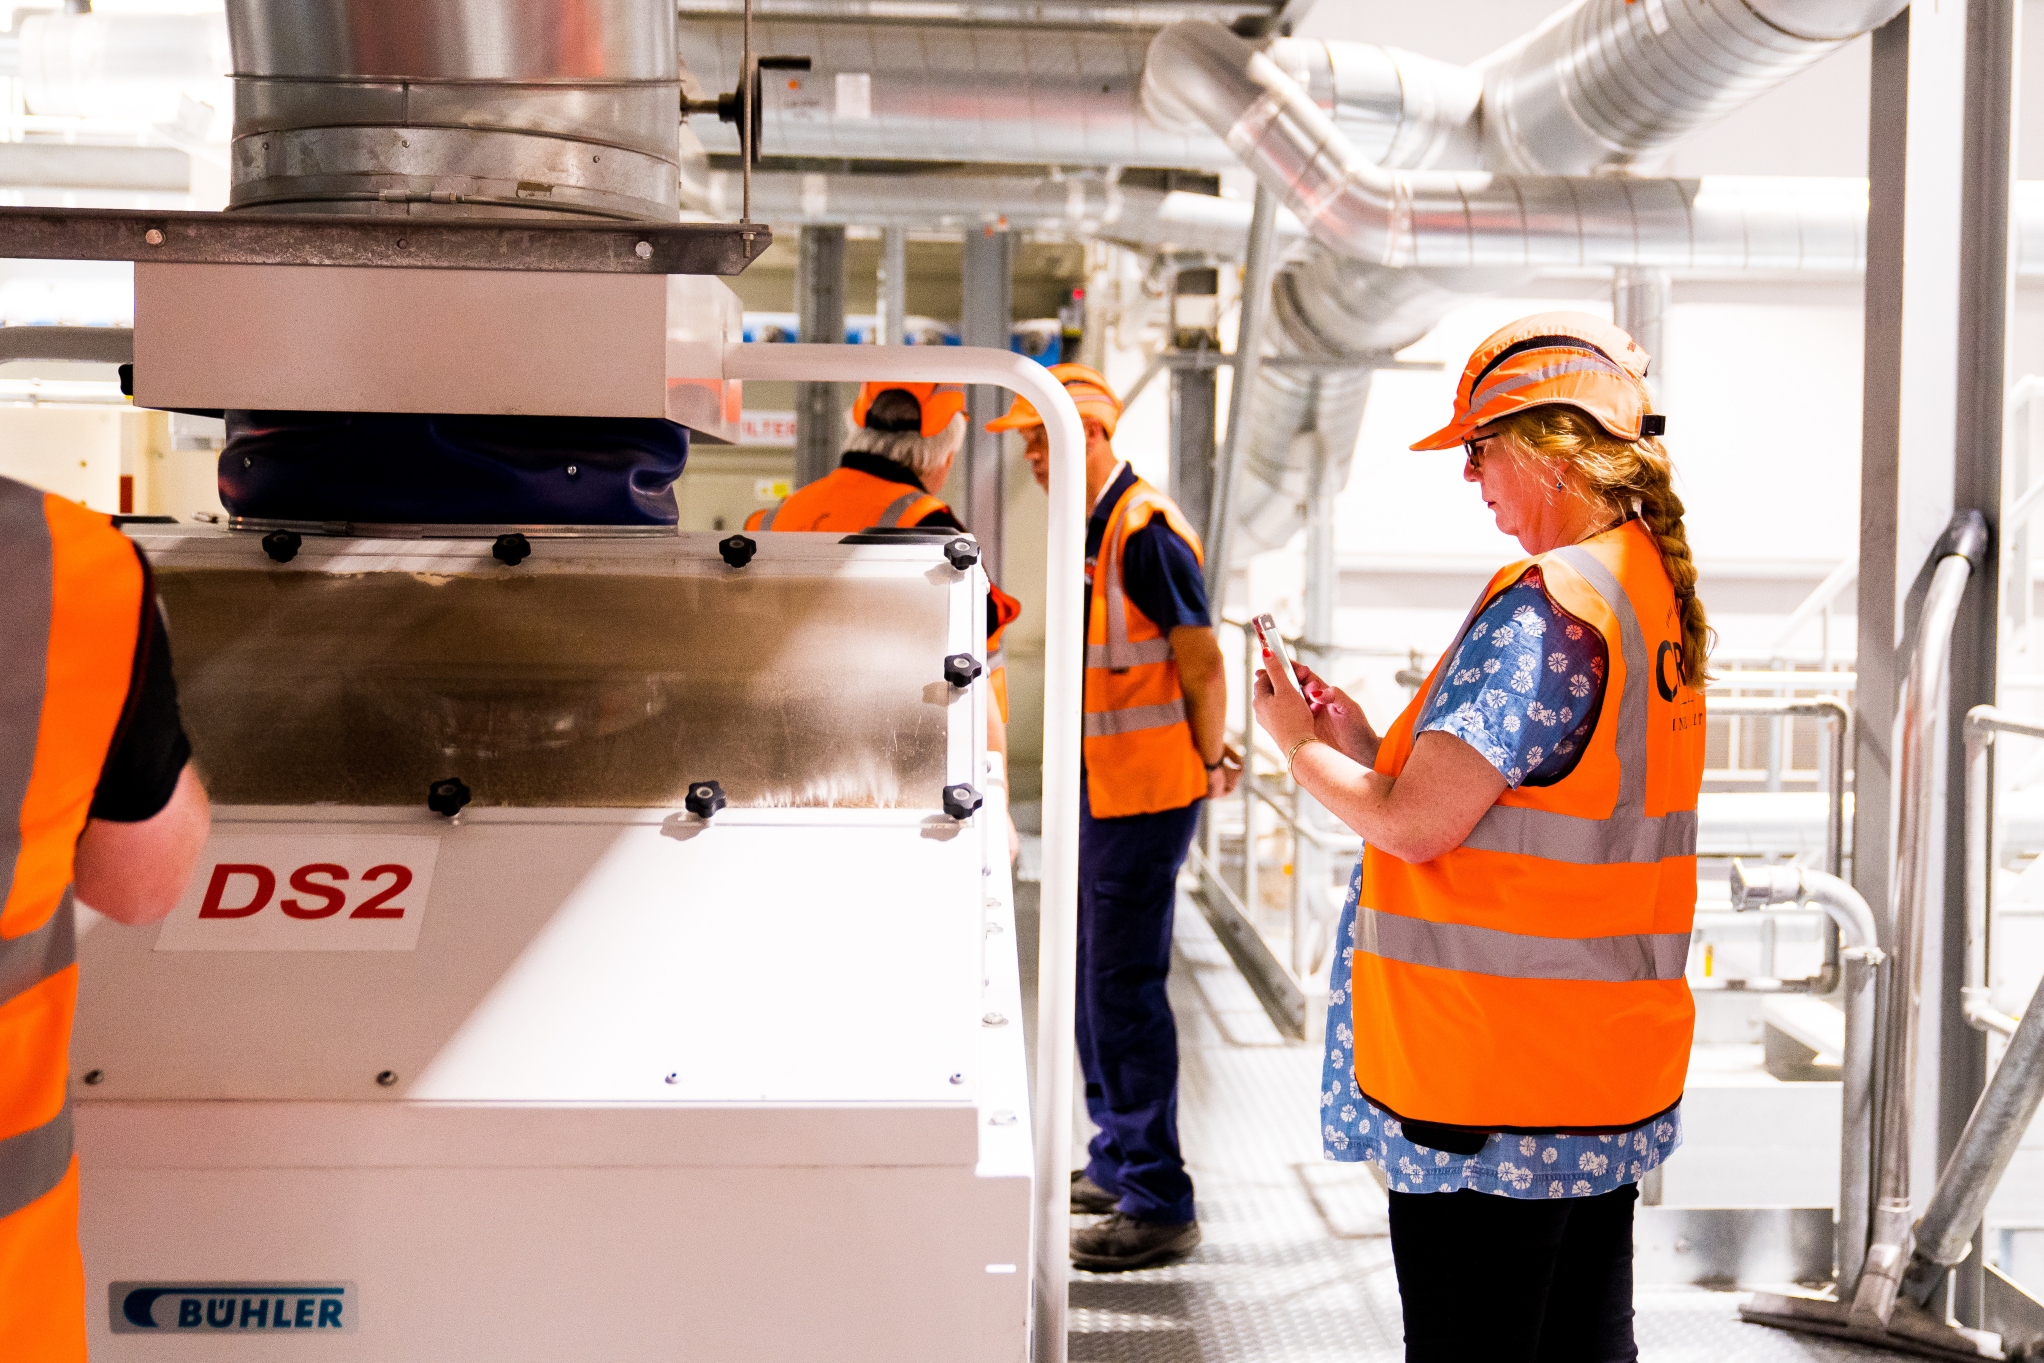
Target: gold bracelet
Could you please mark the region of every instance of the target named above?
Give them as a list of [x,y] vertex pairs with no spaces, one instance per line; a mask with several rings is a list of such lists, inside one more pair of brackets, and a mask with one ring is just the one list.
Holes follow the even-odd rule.
[[1286,754],[1286,772],[1292,771],[1298,752],[1306,745],[1321,742],[1316,736],[1308,735],[1297,740],[1291,745]]

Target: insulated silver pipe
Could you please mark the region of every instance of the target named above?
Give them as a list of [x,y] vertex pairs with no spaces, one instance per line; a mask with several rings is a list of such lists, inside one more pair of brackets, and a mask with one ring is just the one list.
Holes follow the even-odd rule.
[[[1162,122],[1146,115],[1141,90],[1150,28],[1060,26],[1053,22],[994,25],[918,25],[851,19],[795,19],[783,16],[756,22],[757,51],[810,58],[809,72],[779,72],[763,86],[762,151],[771,156],[971,162],[1092,167],[1136,165],[1222,170],[1237,164],[1229,149],[1193,115]],[[1453,64],[1369,44],[1280,40],[1271,46],[1364,152],[1389,160],[1474,153],[1471,117],[1481,93],[1481,77]],[[736,17],[691,15],[680,31],[680,58],[707,88],[734,89],[740,39]],[[693,124],[712,153],[736,153],[737,135],[728,125],[700,117]]]
[[1922,966],[1934,858],[1929,854],[1938,829],[1939,793],[1932,779],[1948,690],[1951,634],[1970,575],[1984,561],[1989,534],[1981,512],[1957,512],[1933,555],[1936,564],[1923,605],[1903,698],[1901,730],[1897,744],[1898,821],[1893,882],[1896,893],[1889,953],[1893,962],[1883,1023],[1883,1065],[1877,1099],[1877,1184],[1869,1247],[1853,1296],[1852,1314],[1888,1324],[1909,1258],[1911,1245],[1911,1131],[1917,1062]]
[[1872,1099],[1875,1045],[1879,1030],[1877,1010],[1879,971],[1885,959],[1873,913],[1864,898],[1838,876],[1790,865],[1748,865],[1735,859],[1729,882],[1732,907],[1747,910],[1783,903],[1813,903],[1822,908],[1837,926],[1843,943],[1846,1037],[1841,1066],[1841,1161],[1835,1253],[1841,1283],[1857,1276],[1867,1240],[1871,1191],[1873,1114]]
[[1152,43],[1146,84],[1169,87],[1183,104],[1200,109],[1207,122],[1298,217],[1316,239],[1349,261],[1400,268],[1521,270],[1607,266],[1694,270],[1859,269],[1864,261],[1865,185],[1847,180],[1646,179],[1389,172],[1369,162],[1269,57],[1216,23],[1184,23],[1164,29]]
[[1769,90],[1901,12],[1908,0],[1627,0],[1583,0],[1551,16],[1537,29],[1476,64],[1484,82],[1483,163],[1491,168],[1526,173],[1584,174],[1649,158]]
[[[1205,194],[1122,186],[1096,175],[1068,175],[1056,180],[1034,175],[837,174],[766,171],[753,174],[754,206],[760,217],[779,226],[837,225],[959,231],[1004,222],[1010,230],[1053,230],[1156,250],[1190,251],[1226,259],[1243,258],[1253,213],[1250,203]],[[695,206],[722,220],[737,208],[739,177],[735,172],[710,172],[705,200]],[[1292,213],[1279,209],[1272,228],[1281,247],[1300,240],[1305,232]]]

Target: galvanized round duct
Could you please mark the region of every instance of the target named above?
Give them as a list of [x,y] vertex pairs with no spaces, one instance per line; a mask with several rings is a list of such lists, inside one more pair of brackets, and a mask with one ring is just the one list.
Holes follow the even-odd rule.
[[227,0],[236,89],[230,208],[278,211],[473,216],[568,216],[668,220],[678,217],[679,85],[672,0]]
[[1905,9],[1908,0],[1583,0],[1478,65],[1484,80],[1485,164],[1503,170],[1572,174],[1641,161],[1748,102]]

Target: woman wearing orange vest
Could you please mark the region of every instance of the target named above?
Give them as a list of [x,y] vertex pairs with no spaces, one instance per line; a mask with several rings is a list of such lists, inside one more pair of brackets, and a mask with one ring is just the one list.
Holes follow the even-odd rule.
[[1704,755],[1706,622],[1667,457],[1643,380],[1648,358],[1621,329],[1582,313],[1530,316],[1492,335],[1469,358],[1451,422],[1414,449],[1464,449],[1464,475],[1529,556],[1498,571],[1408,708],[1381,738],[1351,698],[1299,666],[1304,698],[1258,674],[1256,710],[1300,785],[1366,839],[1340,929],[1320,1108],[1327,1154],[1378,1163],[1389,1185],[1391,1240],[1404,1309],[1407,1360],[1632,1360],[1632,1216],[1637,1181],[1676,1148],[1694,1010],[1684,975],[1696,895],[1695,830]]
[[[1180,1152],[1176,1127],[1177,1057],[1175,1024],[1166,997],[1177,871],[1186,856],[1203,798],[1228,793],[1239,774],[1223,743],[1226,690],[1221,657],[1209,619],[1197,534],[1171,501],[1118,458],[1111,444],[1122,406],[1101,375],[1079,364],[1051,367],[1075,402],[1086,433],[1088,591],[1079,867],[1077,1040],[1089,1113],[1098,1128],[1085,1171],[1072,1174],[1072,1210],[1106,1217],[1072,1230],[1071,1260],[1093,1272],[1137,1268],[1187,1253],[1200,1242],[1192,1187]],[[1048,443],[1041,418],[1027,401],[1019,400],[987,429],[1020,431],[1038,484],[1048,489]]]
[[72,1150],[67,1052],[77,991],[73,895],[105,915],[130,924],[156,921],[175,907],[206,837],[209,821],[204,794],[190,768],[163,629],[142,557],[106,518],[59,498],[0,477],[0,725],[0,1079],[0,1359],[85,1363],[85,1280],[77,1241],[78,1169]]

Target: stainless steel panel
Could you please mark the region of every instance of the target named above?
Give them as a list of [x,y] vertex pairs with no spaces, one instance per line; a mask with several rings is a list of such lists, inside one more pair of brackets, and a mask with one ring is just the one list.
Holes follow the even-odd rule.
[[950,636],[949,592],[920,579],[540,573],[287,572],[184,567],[163,563],[157,578],[169,622],[187,727],[214,799],[231,805],[422,805],[429,782],[459,775],[482,807],[679,807],[689,781],[718,779],[734,806],[939,807],[952,694],[940,678]]

